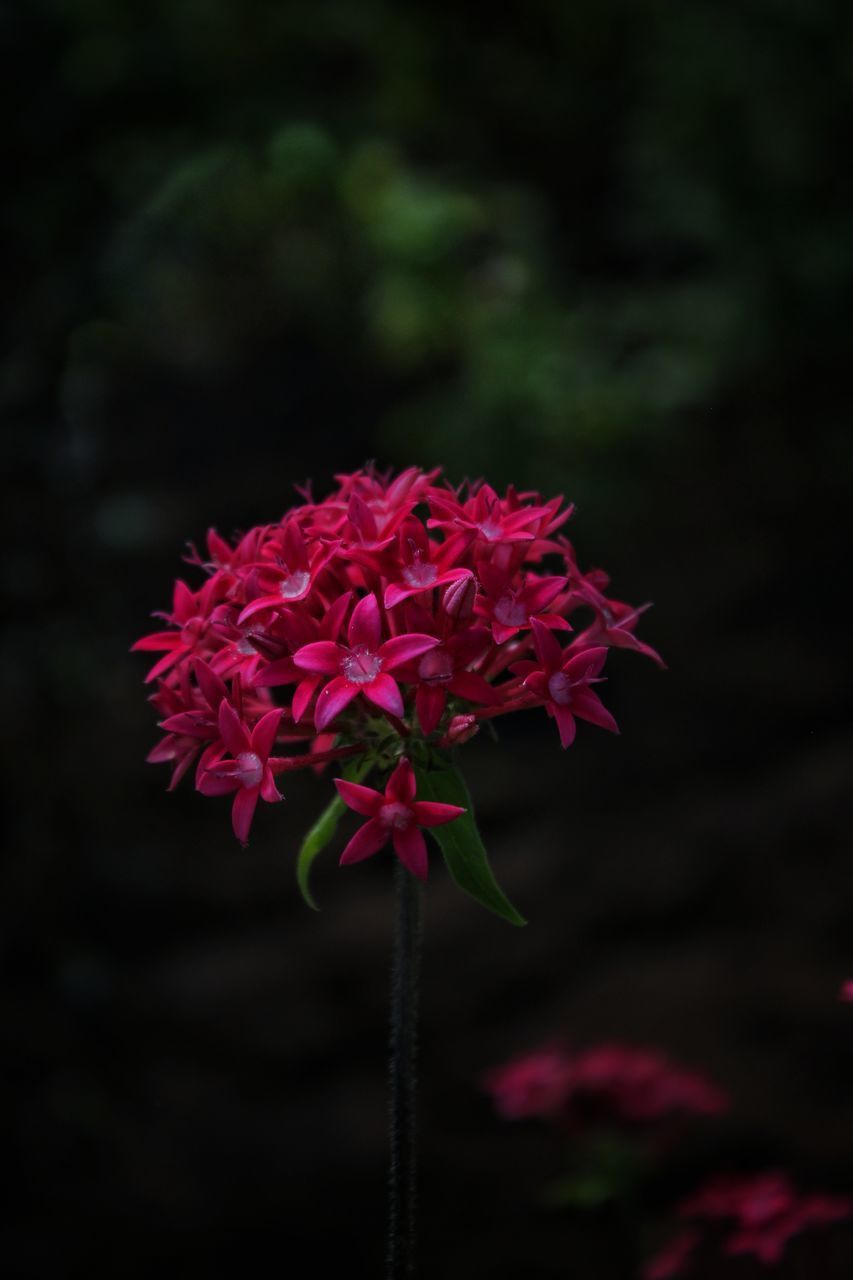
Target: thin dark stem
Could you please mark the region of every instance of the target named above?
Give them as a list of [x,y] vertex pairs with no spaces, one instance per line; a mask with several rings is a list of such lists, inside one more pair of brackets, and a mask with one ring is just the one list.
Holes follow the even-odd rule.
[[406,1280],[414,1275],[415,1259],[416,1177],[416,1088],[417,1026],[421,937],[421,884],[399,862],[395,868],[397,912],[391,987],[389,1215],[387,1251],[387,1280]]

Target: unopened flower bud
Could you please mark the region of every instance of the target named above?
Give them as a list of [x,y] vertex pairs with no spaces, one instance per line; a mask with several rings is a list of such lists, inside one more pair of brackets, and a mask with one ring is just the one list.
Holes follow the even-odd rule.
[[439,746],[444,747],[458,746],[470,740],[479,730],[479,724],[474,714],[460,714],[453,717],[444,736],[439,740]]
[[469,619],[473,613],[475,600],[477,592],[477,582],[473,575],[469,574],[449,584],[444,593],[443,606],[445,611],[451,618],[461,621]]

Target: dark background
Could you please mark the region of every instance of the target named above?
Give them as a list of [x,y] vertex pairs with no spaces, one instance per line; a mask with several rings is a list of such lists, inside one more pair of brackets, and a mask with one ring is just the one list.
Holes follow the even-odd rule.
[[[545,717],[526,716],[464,750],[492,863],[531,925],[513,931],[453,890],[437,856],[429,884],[423,1005],[423,1275],[448,1277],[631,1277],[627,1243],[601,1213],[575,1219],[537,1206],[542,1185],[562,1170],[562,1150],[544,1131],[498,1122],[479,1090],[482,1069],[557,1033],[578,1044],[611,1037],[654,1044],[710,1074],[734,1096],[732,1118],[700,1127],[651,1199],[648,1221],[711,1169],[785,1166],[804,1186],[853,1191],[853,1013],[836,995],[853,966],[853,873],[850,866],[849,504],[853,38],[850,5],[823,0],[540,0],[483,11],[460,4],[273,0],[31,0],[5,9],[4,353],[0,375],[6,473],[2,699],[10,823],[0,904],[4,958],[3,1066],[11,1133],[2,1268],[12,1278],[282,1273],[380,1275],[383,1233],[385,1016],[391,897],[388,861],[338,873],[332,851],[318,865],[319,917],[302,906],[293,880],[294,851],[330,784],[294,776],[285,807],[260,812],[248,854],[232,841],[225,802],[206,801],[142,760],[157,736],[131,643],[167,604],[186,541],[277,518],[308,475],[323,494],[335,473],[373,458],[567,493],[579,506],[572,530],[583,564],[605,564],[619,599],[656,601],[642,632],[668,659],[666,674],[631,654],[614,654],[606,696],[623,729],[617,740],[586,725],[566,755]],[[779,1275],[853,1274],[853,1229],[798,1242]],[[759,1275],[739,1261],[720,1274]]]

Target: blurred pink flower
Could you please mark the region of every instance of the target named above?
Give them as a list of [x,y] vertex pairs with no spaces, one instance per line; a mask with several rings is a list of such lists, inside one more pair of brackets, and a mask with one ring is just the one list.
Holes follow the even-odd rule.
[[[678,1212],[682,1218],[710,1221],[733,1220],[723,1241],[723,1251],[729,1255],[750,1254],[764,1264],[773,1265],[781,1260],[790,1239],[808,1227],[832,1224],[853,1217],[853,1198],[822,1194],[801,1195],[794,1187],[787,1175],[777,1170],[756,1175],[715,1177],[681,1205]],[[646,1266],[643,1280],[665,1280],[669,1277],[683,1275],[690,1255],[702,1237],[696,1229],[676,1237]],[[682,1245],[688,1235],[692,1238],[689,1248]]]
[[680,1112],[698,1115],[717,1115],[728,1109],[728,1098],[719,1088],[703,1076],[679,1066],[657,1050],[614,1043],[607,1043],[572,1052],[558,1047],[546,1047],[487,1072],[483,1085],[492,1098],[499,1113],[507,1118],[537,1117],[550,1118],[561,1117],[580,1125],[611,1123],[630,1125],[647,1124]]

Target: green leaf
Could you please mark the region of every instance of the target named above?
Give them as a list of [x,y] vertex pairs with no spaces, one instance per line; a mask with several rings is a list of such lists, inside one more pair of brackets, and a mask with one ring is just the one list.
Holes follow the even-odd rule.
[[416,769],[419,799],[464,806],[468,812],[450,823],[430,829],[431,833],[438,841],[451,876],[457,885],[484,906],[513,925],[522,926],[527,922],[515,909],[498,886],[489,864],[487,855],[474,818],[472,801],[463,777],[453,765]]
[[[297,860],[297,881],[304,900],[315,912],[320,909],[310,889],[309,882],[310,872],[315,859],[334,837],[341,817],[346,810],[346,806],[340,796],[337,793],[307,833],[300,847]],[[373,758],[363,758],[344,767],[343,775],[348,781],[359,782],[366,776],[373,764]]]

